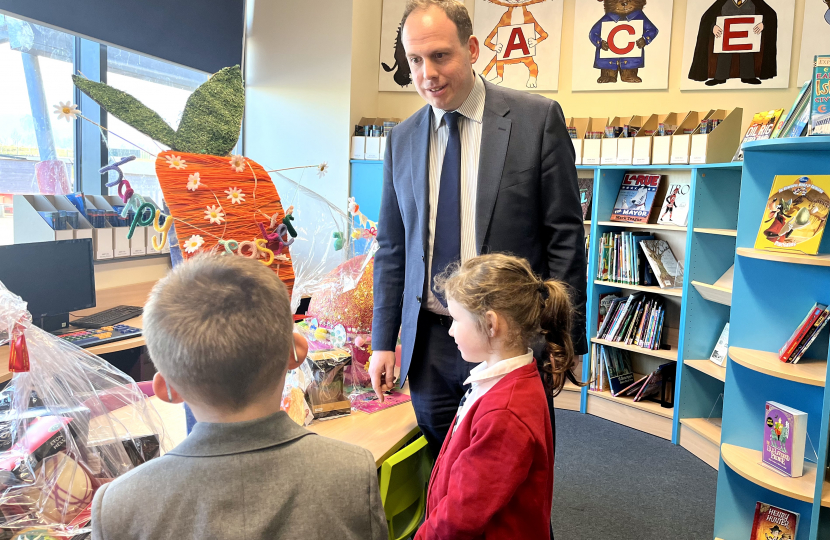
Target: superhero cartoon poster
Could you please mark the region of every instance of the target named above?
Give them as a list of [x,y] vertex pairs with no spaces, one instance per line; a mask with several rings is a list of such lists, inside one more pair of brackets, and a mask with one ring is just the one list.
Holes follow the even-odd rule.
[[416,88],[411,81],[411,74],[399,33],[401,19],[405,8],[406,0],[383,0],[382,12],[381,35],[379,66],[379,78],[378,91],[416,92]]
[[697,0],[687,3],[686,24],[681,75],[681,90],[712,90],[735,89],[745,90],[789,87],[789,72],[792,47],[795,0]]
[[[475,0],[473,13],[474,33],[479,39],[481,50],[478,60],[474,66],[475,71],[494,84],[514,89],[530,91],[556,91],[558,87],[560,49],[563,7],[563,0]],[[468,10],[471,4],[467,1]]]
[[809,176],[781,175],[775,177],[761,222],[755,244],[756,249],[795,251],[815,255],[818,250],[830,211],[830,197],[827,192],[830,188],[830,176],[813,175]]
[[673,7],[673,0],[576,0],[573,42],[573,67],[572,90],[577,91],[636,91],[668,88],[668,83]]
[[812,79],[813,75],[814,57],[818,55],[830,54],[830,0],[804,0],[804,17],[801,41],[801,50],[799,63],[798,76],[796,82],[798,86]]

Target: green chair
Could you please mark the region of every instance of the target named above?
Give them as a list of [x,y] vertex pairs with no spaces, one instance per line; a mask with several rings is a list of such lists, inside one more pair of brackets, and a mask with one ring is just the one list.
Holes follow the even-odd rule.
[[390,540],[402,540],[414,534],[425,516],[427,488],[433,464],[425,437],[422,436],[393,455],[382,463],[379,478],[380,494],[388,525]]

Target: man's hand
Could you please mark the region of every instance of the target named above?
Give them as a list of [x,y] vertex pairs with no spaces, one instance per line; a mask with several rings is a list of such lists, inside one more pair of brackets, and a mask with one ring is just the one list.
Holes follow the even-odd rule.
[[713,33],[715,37],[719,38],[722,36],[723,32],[721,28],[719,26],[715,25],[713,29]]
[[379,402],[383,403],[384,399],[384,392],[392,390],[395,383],[395,377],[394,373],[396,362],[395,351],[374,351],[370,360],[369,372],[371,379],[373,388],[378,398]]
[[608,41],[603,40],[601,43],[601,46],[602,50],[607,51],[609,50],[609,46],[607,42]]
[[635,43],[638,48],[643,49],[646,45],[646,41],[645,39],[641,37]]
[[753,30],[756,35],[761,33],[763,31],[764,27],[764,26],[763,22],[759,22],[753,29]]

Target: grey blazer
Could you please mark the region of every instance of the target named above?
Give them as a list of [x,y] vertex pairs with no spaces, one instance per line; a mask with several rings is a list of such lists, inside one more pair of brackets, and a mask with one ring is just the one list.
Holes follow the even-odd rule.
[[[573,148],[559,103],[544,97],[503,88],[485,81],[486,90],[477,189],[475,228],[478,253],[507,252],[527,259],[535,272],[542,277],[559,279],[570,285],[575,312],[572,335],[576,355],[587,353],[585,313],[587,279],[583,223]],[[378,236],[379,248],[375,256],[374,275],[374,308],[372,346],[376,350],[394,350],[399,329],[402,343],[401,380],[405,379],[412,357],[419,313],[425,298],[429,208],[428,151],[431,107],[427,105],[392,130],[387,142]]]
[[387,525],[379,494],[376,466],[371,454],[365,449],[316,435],[297,425],[283,411],[267,418],[232,424],[197,423],[188,438],[166,455],[146,463],[99,489],[94,498],[92,513],[92,540],[176,540],[237,539],[241,540],[304,539],[357,539],[388,540]]

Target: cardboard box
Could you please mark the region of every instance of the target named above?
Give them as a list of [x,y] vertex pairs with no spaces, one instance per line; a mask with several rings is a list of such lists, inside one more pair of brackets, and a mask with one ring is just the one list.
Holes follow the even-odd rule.
[[566,125],[570,128],[575,128],[577,133],[577,139],[571,139],[573,144],[575,153],[575,163],[578,165],[582,164],[583,150],[583,143],[590,119],[591,118],[569,118]]
[[699,127],[701,121],[708,118],[715,110],[708,111],[691,111],[679,126],[672,138],[671,147],[671,164],[689,164],[689,160],[692,134],[686,134],[685,131],[696,131]]
[[381,142],[382,137],[365,137],[365,153],[364,160],[381,160],[380,148]]
[[[636,135],[618,139],[617,159],[616,164],[627,165],[633,164],[634,150],[634,144],[636,139]],[[642,127],[646,119],[641,116],[632,116],[626,125],[639,129]],[[649,146],[649,156],[650,154],[650,144]]]
[[[582,165],[600,165],[601,161],[602,139],[584,139],[583,146],[583,154]],[[597,132],[604,133],[604,129],[608,123],[608,118],[590,118],[588,125],[587,132]]]
[[[118,240],[122,235],[121,229],[125,227],[116,228],[114,235],[116,240],[115,257],[124,256],[143,256],[148,253],[146,248],[147,242],[148,228],[152,230],[152,226],[136,226],[132,238],[127,238],[128,246],[128,255],[118,255]],[[123,201],[117,196],[108,195],[103,197],[112,207],[124,205]],[[125,238],[129,233],[129,222],[123,235]]]
[[[95,259],[102,260],[114,259],[114,241],[113,232],[115,228],[108,223],[105,223],[105,227],[99,228],[93,228],[92,235]],[[85,195],[86,209],[97,209],[106,210],[110,206],[102,196],[94,195]]]
[[14,243],[31,243],[74,239],[75,231],[69,224],[65,230],[55,230],[38,212],[54,212],[59,210],[44,195],[13,195]]
[[[652,150],[651,164],[669,164],[671,160],[671,150],[672,136],[657,136],[657,124],[662,123],[667,126],[679,126],[690,113],[686,112],[681,113],[671,113],[664,115],[658,115],[658,121],[654,126],[654,130],[653,139],[651,144]],[[644,129],[648,129],[644,125]]]
[[741,143],[742,108],[736,108],[730,111],[724,110],[716,110],[710,115],[709,119],[721,120],[720,124],[708,134],[692,134],[689,164],[718,163],[726,163],[731,161]]
[[[606,165],[617,164],[618,138],[605,138],[601,139],[601,164]],[[608,123],[606,127],[620,128],[629,123],[632,117],[616,117]]]
[[365,159],[366,136],[352,136],[351,151],[351,159],[360,160]]
[[[92,239],[92,226],[84,216],[83,214],[79,214],[78,228],[73,228],[73,239]],[[79,211],[67,197],[62,195],[52,195],[44,197],[58,210],[75,211]],[[68,223],[67,230],[71,227]]]

